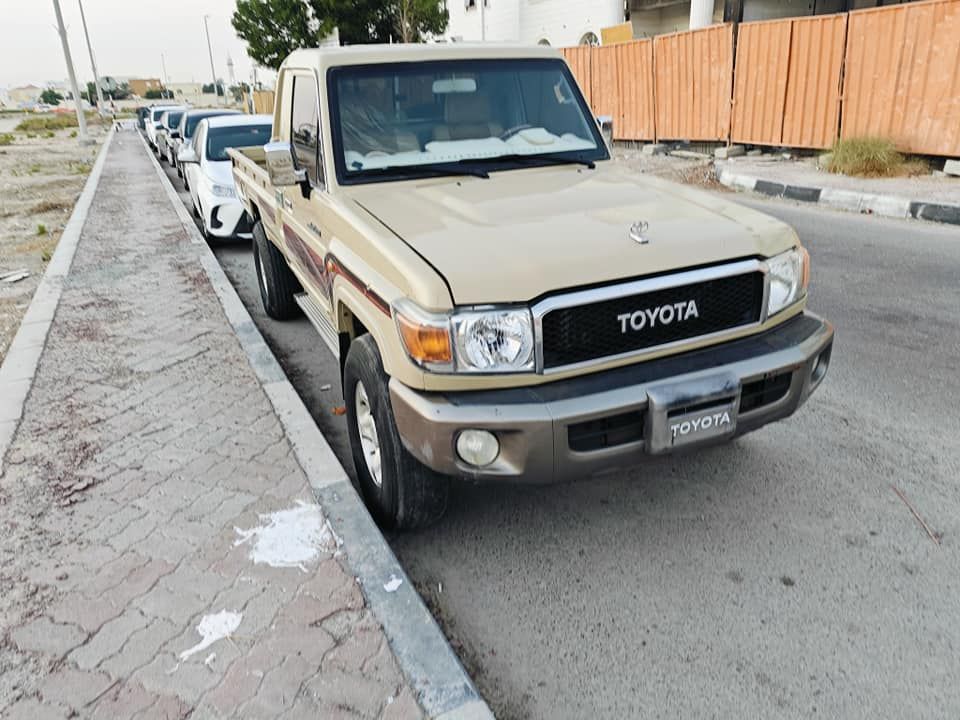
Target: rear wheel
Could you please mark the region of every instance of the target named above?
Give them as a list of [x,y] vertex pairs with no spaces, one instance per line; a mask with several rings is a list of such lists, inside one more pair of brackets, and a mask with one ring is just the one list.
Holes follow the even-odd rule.
[[448,504],[450,480],[423,465],[406,450],[399,435],[391,405],[388,382],[376,344],[370,335],[363,335],[351,343],[344,368],[344,394],[347,410],[348,429],[354,463],[362,494],[372,514],[382,526],[394,529],[412,529],[430,525],[441,518]]
[[289,268],[283,255],[267,238],[261,223],[258,219],[252,229],[254,263],[263,306],[267,315],[273,319],[284,320],[295,317],[299,312],[299,308],[293,296],[302,289],[298,280]]

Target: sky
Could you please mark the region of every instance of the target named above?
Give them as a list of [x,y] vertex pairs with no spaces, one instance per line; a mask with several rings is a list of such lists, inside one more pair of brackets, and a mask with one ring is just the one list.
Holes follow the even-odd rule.
[[[212,82],[202,16],[208,15],[214,63],[218,77],[229,80],[226,63],[228,52],[233,61],[237,80],[249,80],[252,64],[245,52],[245,43],[236,36],[230,23],[236,0],[82,0],[99,75],[162,78],[161,53],[165,59],[168,82]],[[42,86],[51,81],[62,82],[68,77],[57,31],[53,0],[0,0],[0,87],[14,87],[30,83]],[[60,0],[78,83],[82,86],[94,78],[83,33],[78,0]]]

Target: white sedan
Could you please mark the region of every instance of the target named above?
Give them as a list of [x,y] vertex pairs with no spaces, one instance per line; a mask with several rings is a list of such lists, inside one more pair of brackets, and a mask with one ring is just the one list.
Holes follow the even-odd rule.
[[226,115],[202,119],[198,125],[189,144],[182,146],[177,156],[190,190],[194,215],[201,220],[204,233],[207,238],[250,238],[252,229],[243,206],[236,196],[231,161],[227,153],[228,149],[263,145],[270,141],[272,130],[272,115]]

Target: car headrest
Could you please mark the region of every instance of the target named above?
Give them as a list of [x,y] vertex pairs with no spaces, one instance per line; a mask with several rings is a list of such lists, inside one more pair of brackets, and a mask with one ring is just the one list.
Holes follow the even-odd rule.
[[487,123],[490,118],[490,103],[486,95],[475,92],[473,93],[452,93],[446,96],[444,115],[447,124],[464,124]]

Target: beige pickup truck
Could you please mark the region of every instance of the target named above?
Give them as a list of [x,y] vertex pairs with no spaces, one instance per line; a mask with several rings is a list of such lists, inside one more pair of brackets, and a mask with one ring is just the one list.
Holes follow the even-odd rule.
[[340,362],[352,451],[361,490],[373,514],[385,525],[410,529],[436,520],[445,510],[451,477],[489,481],[541,483],[581,478],[653,455],[724,441],[792,414],[820,384],[830,364],[832,325],[806,311],[809,258],[790,226],[721,197],[627,171],[612,162],[597,125],[563,58],[551,48],[454,44],[373,46],[296,51],[279,72],[272,139],[265,147],[231,150],[237,189],[253,223],[255,265],[265,311],[278,320],[304,312]]

